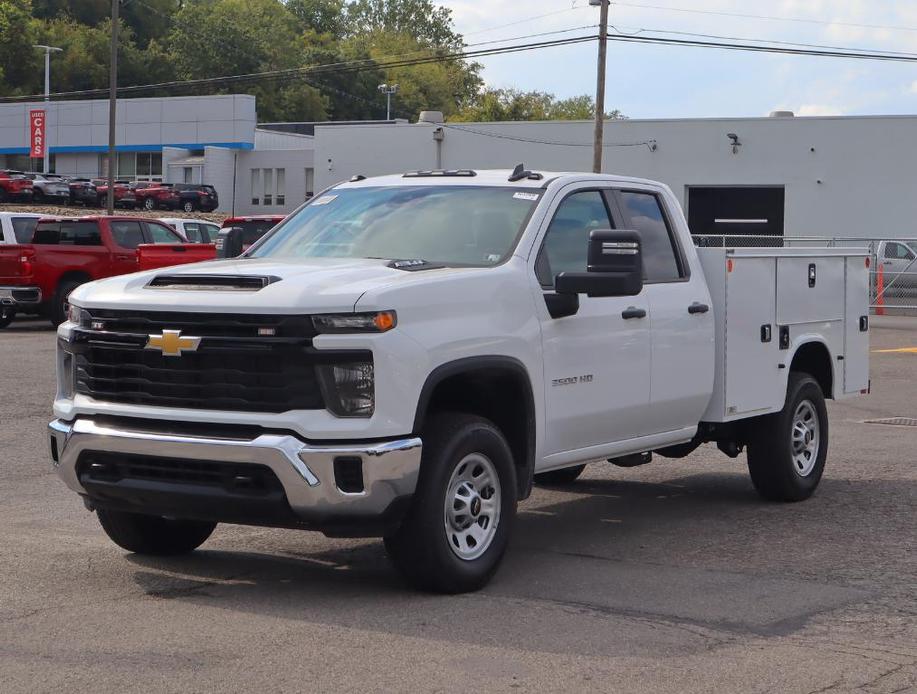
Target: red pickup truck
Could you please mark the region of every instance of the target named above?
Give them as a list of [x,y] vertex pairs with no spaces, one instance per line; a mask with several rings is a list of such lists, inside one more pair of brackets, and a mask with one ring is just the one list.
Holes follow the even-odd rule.
[[17,312],[36,313],[47,316],[55,326],[65,321],[67,313],[67,298],[73,289],[88,281],[147,269],[207,260],[215,258],[214,244],[188,244],[172,229],[156,220],[118,216],[89,216],[76,218],[42,218],[35,227],[31,243],[0,245],[0,327],[5,327]]

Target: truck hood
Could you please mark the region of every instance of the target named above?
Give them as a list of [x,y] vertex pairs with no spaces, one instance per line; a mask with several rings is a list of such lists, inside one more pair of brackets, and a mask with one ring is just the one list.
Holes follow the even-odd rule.
[[[393,284],[417,281],[423,276],[469,272],[464,269],[435,269],[413,272],[389,268],[389,260],[333,258],[284,260],[252,258],[205,262],[164,268],[105,279],[82,285],[71,294],[70,301],[79,307],[135,310],[290,314],[312,312],[353,312],[356,303],[365,292]],[[183,277],[215,274],[224,277],[264,277],[273,278],[270,284],[259,290],[153,288],[147,285],[158,276]]]

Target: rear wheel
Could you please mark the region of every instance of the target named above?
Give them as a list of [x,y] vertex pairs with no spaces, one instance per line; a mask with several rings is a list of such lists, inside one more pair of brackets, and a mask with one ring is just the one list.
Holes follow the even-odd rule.
[[205,542],[213,532],[216,523],[173,519],[101,509],[97,509],[98,520],[109,538],[119,546],[131,552],[153,555],[176,555],[189,553]]
[[748,466],[754,486],[762,497],[776,501],[799,501],[809,498],[818,486],[825,466],[828,444],[828,418],[823,394],[818,383],[808,374],[794,372],[790,374],[785,407],[778,413],[758,418],[750,423],[753,428],[748,444]]
[[50,318],[52,325],[57,326],[64,322],[67,318],[69,307],[68,299],[73,290],[85,282],[78,280],[70,280],[61,283],[58,288],[50,313]]
[[155,200],[151,197],[147,197],[144,201],[143,206],[145,210],[151,211],[155,210],[156,206]]
[[190,200],[185,200],[182,205],[183,212],[190,213],[195,210],[195,206],[194,202]]
[[540,485],[552,486],[569,484],[576,481],[585,469],[586,465],[578,465],[571,467],[565,468],[537,474],[534,477],[534,481]]
[[15,317],[16,313],[15,309],[11,307],[0,307],[0,329],[8,327],[12,322]]
[[423,458],[417,488],[408,514],[400,528],[385,538],[385,546],[396,567],[409,583],[418,589],[446,593],[458,593],[476,590],[484,586],[496,572],[506,548],[516,510],[516,475],[511,452],[503,434],[489,421],[478,416],[456,413],[433,416],[423,435]]

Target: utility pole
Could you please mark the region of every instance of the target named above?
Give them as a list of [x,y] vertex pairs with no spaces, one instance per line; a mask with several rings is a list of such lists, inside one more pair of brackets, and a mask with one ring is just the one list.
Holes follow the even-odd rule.
[[597,80],[595,104],[595,119],[593,165],[593,172],[598,173],[602,172],[603,154],[605,90],[607,43],[608,20],[610,0],[589,0],[589,4],[593,6],[600,6],[600,23],[598,49]]
[[[50,56],[51,52],[62,52],[62,48],[45,45],[33,45],[33,48],[44,50],[45,57],[44,102],[50,103]],[[45,114],[45,123],[43,167],[42,172],[46,174],[49,172],[49,152],[47,132],[48,112],[48,108],[46,105]]]
[[379,91],[386,95],[387,99],[387,111],[386,120],[391,120],[391,101],[392,95],[396,93],[399,88],[399,84],[380,84],[378,87]]
[[119,17],[119,8],[120,0],[112,0],[111,17],[111,45],[109,97],[109,133],[107,215],[114,215],[114,188],[116,157],[116,120],[117,86],[118,37]]

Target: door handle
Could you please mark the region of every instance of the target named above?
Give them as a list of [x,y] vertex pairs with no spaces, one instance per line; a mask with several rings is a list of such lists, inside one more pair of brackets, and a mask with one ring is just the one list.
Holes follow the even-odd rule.
[[709,311],[709,306],[705,304],[697,302],[693,302],[688,308],[689,314],[701,314],[705,313]]
[[622,318],[626,320],[631,319],[637,319],[646,317],[647,313],[646,310],[634,307],[629,307],[622,312]]

